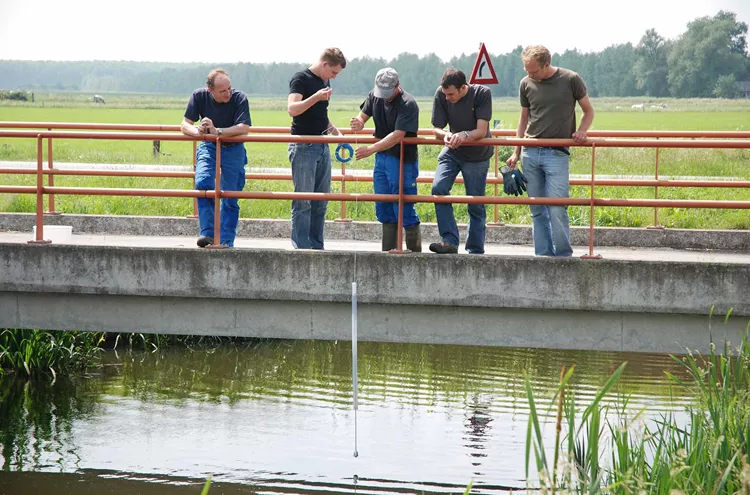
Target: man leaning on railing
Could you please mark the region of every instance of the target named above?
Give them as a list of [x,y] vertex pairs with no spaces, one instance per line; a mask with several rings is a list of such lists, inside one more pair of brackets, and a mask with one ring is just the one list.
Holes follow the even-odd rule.
[[[232,89],[229,75],[222,69],[213,69],[207,77],[207,88],[201,88],[194,91],[188,103],[181,126],[183,134],[194,137],[209,135],[223,137],[244,136],[249,132],[251,123],[248,99],[243,92]],[[245,166],[248,162],[244,143],[221,143],[221,189],[229,191],[241,191],[245,184]],[[215,190],[216,156],[217,147],[215,142],[205,141],[198,145],[196,153],[196,163],[195,186],[197,190]],[[239,203],[237,198],[222,198],[220,209],[220,244],[233,248],[239,217]],[[215,199],[198,198],[198,213],[200,225],[200,236],[196,244],[202,248],[214,244]]]
[[[527,47],[522,54],[522,60],[527,76],[522,79],[519,90],[521,109],[517,137],[573,139],[576,144],[583,144],[587,139],[587,132],[593,121],[594,110],[588,96],[584,80],[575,72],[562,68],[551,66],[551,56],[547,48],[538,45]],[[507,162],[508,167],[514,168],[521,157],[529,197],[569,198],[569,147],[523,147],[517,147]],[[568,206],[530,205],[532,219],[535,254],[542,256],[571,256],[573,252],[570,241]],[[583,113],[580,125],[576,131],[576,101],[581,106]]]

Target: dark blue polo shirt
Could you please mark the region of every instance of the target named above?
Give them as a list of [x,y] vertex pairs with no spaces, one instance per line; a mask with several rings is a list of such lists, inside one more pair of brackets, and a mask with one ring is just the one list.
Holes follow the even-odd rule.
[[193,92],[187,106],[184,117],[196,123],[204,117],[211,119],[215,127],[220,128],[224,128],[231,127],[238,124],[244,124],[251,125],[251,120],[248,100],[246,96],[242,91],[234,90],[228,103],[217,103],[207,88],[200,88]]

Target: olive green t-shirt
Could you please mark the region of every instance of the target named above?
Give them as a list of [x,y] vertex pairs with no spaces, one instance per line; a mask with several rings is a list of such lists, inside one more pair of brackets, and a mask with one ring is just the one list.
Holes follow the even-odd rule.
[[527,76],[521,80],[519,92],[521,106],[529,109],[529,122],[524,136],[531,138],[565,138],[569,139],[576,130],[576,119],[575,108],[576,102],[587,96],[587,88],[581,76],[575,72],[559,67],[553,76],[541,81],[536,81]]

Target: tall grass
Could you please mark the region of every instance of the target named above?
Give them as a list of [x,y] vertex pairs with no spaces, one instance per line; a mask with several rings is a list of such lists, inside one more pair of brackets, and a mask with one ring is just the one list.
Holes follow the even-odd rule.
[[632,417],[626,413],[627,398],[613,406],[604,405],[626,367],[625,362],[614,372],[589,405],[582,412],[571,394],[564,393],[573,376],[573,368],[563,373],[552,403],[558,402],[557,431],[566,430],[562,443],[557,433],[554,449],[554,461],[550,463],[542,439],[542,425],[529,378],[525,380],[530,409],[526,453],[526,478],[532,466],[538,475],[540,492],[546,494],[638,494],[679,495],[750,494],[750,466],[747,461],[750,444],[750,346],[745,335],[742,340],[735,352],[728,343],[719,355],[712,342],[708,356],[690,353],[683,358],[671,357],[686,370],[688,378],[684,380],[667,373],[674,385],[692,394],[696,401],[686,409],[686,420],[673,413],[665,413],[656,418],[647,418],[644,410]]
[[0,333],[0,376],[7,371],[14,371],[29,377],[51,374],[55,379],[58,372],[64,370],[84,368],[92,363],[99,349],[99,345],[104,341],[104,334],[72,331],[54,332],[39,330],[11,329],[3,329]]

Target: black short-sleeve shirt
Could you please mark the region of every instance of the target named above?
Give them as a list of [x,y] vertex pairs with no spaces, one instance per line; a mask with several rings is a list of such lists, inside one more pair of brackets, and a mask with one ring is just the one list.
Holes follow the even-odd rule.
[[[394,131],[404,131],[406,137],[416,137],[419,126],[419,108],[415,99],[411,94],[404,92],[389,102],[385,99],[375,97],[371,91],[360,107],[363,113],[373,118],[375,125],[374,137],[382,139]],[[418,157],[417,145],[404,145],[404,163],[409,163],[417,161]],[[400,158],[400,143],[383,152]]]
[[[291,134],[296,135],[321,135],[325,133],[328,127],[328,115],[327,111],[329,102],[325,100],[316,103],[300,115],[293,117],[291,129]],[[289,94],[301,94],[303,100],[308,98],[320,90],[330,86],[329,81],[324,81],[316,75],[309,69],[295,73],[290,82],[290,87]]]
[[230,100],[226,103],[217,103],[207,88],[200,88],[193,92],[188,103],[184,116],[188,120],[196,122],[205,117],[211,119],[215,127],[220,128],[224,128],[231,127],[238,124],[244,124],[251,125],[251,119],[248,100],[246,96],[243,92],[237,90],[233,90]]
[[[477,128],[477,120],[484,120],[491,123],[492,115],[492,103],[491,90],[486,86],[475,84],[470,84],[466,95],[455,103],[451,103],[446,99],[441,87],[437,88],[434,98],[432,118],[432,125],[437,128],[442,129],[449,124],[451,134],[466,131],[472,131]],[[466,161],[479,161],[489,159],[493,153],[492,146],[473,146],[467,145],[458,147],[457,151]],[[491,137],[490,126],[488,125],[486,137]]]

